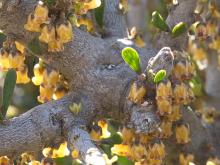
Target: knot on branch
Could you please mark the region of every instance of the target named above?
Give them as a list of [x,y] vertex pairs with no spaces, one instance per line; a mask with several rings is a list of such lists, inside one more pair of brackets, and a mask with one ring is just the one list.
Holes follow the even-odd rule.
[[131,101],[127,100],[126,107],[127,110],[130,111],[130,118],[128,122],[128,127],[133,129],[137,132],[135,133],[143,133],[148,134],[146,133],[151,133],[157,130],[159,125],[160,121],[158,117],[155,112],[156,108],[153,104],[141,105],[133,104]]

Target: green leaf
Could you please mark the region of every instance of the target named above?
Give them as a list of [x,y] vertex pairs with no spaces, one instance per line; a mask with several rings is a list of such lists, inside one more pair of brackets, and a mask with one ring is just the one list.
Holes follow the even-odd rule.
[[67,156],[63,157],[59,157],[54,159],[54,161],[55,161],[57,165],[65,165],[63,164],[68,165],[72,165],[73,160],[71,156]]
[[194,78],[189,81],[189,84],[195,96],[202,96],[204,94],[203,91],[203,86],[202,82],[198,76],[195,76]]
[[45,4],[49,6],[53,5],[56,0],[44,0]]
[[100,144],[101,149],[103,150],[105,154],[107,154],[110,158],[111,154],[111,149],[112,145],[106,144]]
[[112,145],[117,144],[121,144],[122,142],[123,141],[121,136],[117,133],[116,133],[112,135],[108,138],[106,138],[102,140],[102,144],[111,144]]
[[5,116],[7,112],[7,110],[11,101],[11,100],[15,86],[16,82],[16,71],[14,69],[10,69],[7,73],[4,81],[3,92],[3,98],[2,102],[1,111],[2,117],[6,117]]
[[187,30],[186,25],[185,23],[181,22],[177,24],[177,26],[176,24],[172,30],[172,35],[173,37],[177,37],[183,33]]
[[103,27],[103,23],[104,11],[104,0],[101,0],[101,6],[99,7],[94,9],[95,17],[96,21],[100,27]]
[[134,163],[130,160],[127,158],[122,156],[118,156],[117,165],[134,165]]
[[122,57],[124,60],[129,66],[129,67],[137,73],[139,74],[141,73],[140,60],[139,55],[136,50],[130,47],[127,47],[123,49],[122,52]]
[[157,83],[163,80],[166,76],[166,70],[161,70],[157,72],[154,78],[154,83]]
[[41,54],[42,53],[39,40],[38,38],[36,38],[32,39],[28,44],[28,47],[31,52],[35,54]]
[[108,127],[108,131],[112,134],[114,134],[118,132],[120,125],[121,124],[117,121],[111,119],[107,119]]
[[163,31],[167,31],[166,32],[170,31],[169,27],[166,23],[166,22],[160,14],[159,12],[155,11],[152,13],[152,20],[151,21],[153,25]]

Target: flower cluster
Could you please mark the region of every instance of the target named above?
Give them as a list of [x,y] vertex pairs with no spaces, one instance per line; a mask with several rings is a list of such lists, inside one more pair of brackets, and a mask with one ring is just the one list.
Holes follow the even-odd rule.
[[7,70],[12,68],[16,70],[17,78],[16,83],[21,84],[19,83],[23,83],[24,84],[29,82],[30,80],[28,76],[28,71],[27,67],[24,62],[25,58],[25,54],[24,56],[25,51],[24,46],[19,43],[20,42],[12,41],[6,41],[3,43],[3,47],[0,50],[0,67],[2,71],[7,71]]
[[34,76],[32,79],[32,81],[35,85],[40,86],[40,96],[38,97],[38,101],[42,103],[43,103],[52,99],[56,100],[61,98],[67,93],[68,89],[68,84],[64,77],[56,71],[52,69],[46,68],[46,67],[42,60],[40,60],[39,63],[35,64],[33,71],[34,72]]
[[[48,44],[48,51],[51,52],[59,52],[64,50],[64,44],[70,42],[73,38],[73,28],[71,23],[69,20],[69,16],[74,13],[71,13],[65,9],[65,8],[58,12],[55,12],[49,7],[41,1],[40,0],[34,10],[30,13],[28,17],[27,22],[24,26],[25,29],[32,32],[36,32],[40,33],[39,38],[40,42]],[[69,5],[69,2],[63,6],[69,6],[67,7],[71,9],[69,10],[74,10],[75,14],[80,15],[85,14],[88,10],[93,9],[100,6],[102,1],[98,0],[77,0],[79,1],[74,1],[70,3],[72,5]],[[79,19],[77,25],[80,26],[80,24],[86,24],[89,31],[92,31],[93,26],[91,22],[86,19]],[[56,2],[59,3],[59,1]]]

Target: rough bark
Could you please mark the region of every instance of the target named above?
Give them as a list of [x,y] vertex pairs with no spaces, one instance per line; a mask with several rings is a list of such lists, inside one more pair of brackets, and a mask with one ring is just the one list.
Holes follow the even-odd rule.
[[[134,110],[138,107],[130,107],[126,99],[127,93],[131,82],[137,78],[137,75],[133,73],[123,61],[120,55],[121,50],[127,46],[135,47],[131,41],[121,38],[125,36],[126,28],[124,17],[118,10],[118,4],[119,0],[106,0],[106,5],[104,17],[105,18],[104,25],[109,35],[102,39],[91,35],[74,27],[74,40],[65,45],[65,52],[57,53],[48,53],[44,48],[38,56],[44,59],[51,66],[58,70],[69,79],[71,86],[71,91],[69,95],[58,101],[54,101],[35,107],[19,117],[11,119],[4,125],[0,125],[0,155],[6,155],[13,156],[25,152],[36,152],[42,150],[43,147],[54,145],[68,139],[68,145],[71,150],[74,146],[79,150],[86,164],[91,160],[87,153],[94,151],[92,155],[98,158],[102,161],[101,154],[97,149],[89,150],[96,147],[91,142],[87,133],[83,130],[94,120],[102,117],[107,114],[122,121],[128,118],[133,127],[145,133],[155,130],[158,123],[154,108],[149,107],[147,112],[142,113]],[[23,0],[20,4],[16,6],[10,11],[5,10],[5,8],[0,9],[0,29],[26,44],[38,34],[31,33],[24,30],[23,26],[26,21],[28,15],[34,7],[35,0]],[[182,20],[190,19],[187,23],[191,22],[193,8],[191,7],[195,2],[195,0],[188,0],[184,1],[180,1],[180,5],[175,9],[167,19],[170,26]],[[142,49],[136,48],[141,57],[142,63],[142,68],[146,68],[149,58],[157,54],[154,49]],[[81,103],[83,108],[77,116],[73,114],[68,110],[68,106],[72,103]],[[164,36],[162,41],[163,45],[174,47],[174,40]],[[190,13],[179,17],[180,10],[185,13]],[[200,131],[194,138],[196,138],[202,134]],[[181,39],[175,44],[180,44]],[[204,139],[199,142],[204,142]]]
[[[170,28],[171,29],[177,24],[180,22],[184,22],[189,27],[195,20],[194,13],[193,15],[197,0],[178,0],[179,4],[171,9],[167,18],[166,21]],[[178,37],[174,38],[168,33],[166,32],[162,32],[159,36],[158,43],[159,44],[157,44],[159,48],[164,46],[168,46],[174,49],[181,50],[182,50],[186,49],[188,38],[187,33]]]

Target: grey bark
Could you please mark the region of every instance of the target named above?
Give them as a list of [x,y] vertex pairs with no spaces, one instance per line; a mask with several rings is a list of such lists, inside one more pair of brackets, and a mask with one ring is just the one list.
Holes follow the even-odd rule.
[[[62,99],[57,101],[53,101],[36,107],[24,114],[16,118],[11,119],[4,125],[0,125],[0,155],[6,155],[13,156],[25,152],[35,152],[39,151],[44,147],[56,144],[68,139],[68,145],[71,150],[74,146],[80,151],[81,155],[85,162],[91,160],[88,154],[90,147],[94,149],[92,155],[101,159],[101,154],[88,138],[90,137],[83,129],[90,125],[92,121],[101,118],[107,114],[118,120],[123,122],[124,119],[128,119],[130,124],[141,132],[148,133],[155,129],[159,121],[156,117],[154,108],[149,107],[147,112],[138,111],[139,107],[129,105],[126,99],[129,87],[132,81],[136,79],[137,75],[133,73],[123,61],[120,55],[121,50],[127,46],[135,47],[139,53],[142,61],[142,68],[146,68],[149,58],[157,54],[154,49],[142,49],[136,48],[132,42],[122,38],[125,34],[126,24],[123,16],[118,10],[118,0],[106,0],[106,5],[104,17],[105,30],[110,34],[104,39],[93,36],[74,27],[74,40],[65,45],[65,52],[57,53],[48,53],[43,47],[42,53],[37,55],[45,60],[49,65],[58,70],[70,81],[71,87],[71,91],[69,95]],[[26,21],[28,15],[34,7],[34,0],[24,0],[19,5],[14,7],[12,11],[8,11],[3,7],[0,11],[0,29],[26,44],[38,34],[31,33],[24,30],[23,26]],[[179,18],[176,14],[177,10],[183,10],[192,14],[192,7],[188,7],[196,0],[187,0],[185,1],[180,1],[180,6],[172,13],[170,17],[175,23],[181,20],[185,21],[191,14],[186,14]],[[82,109],[77,116],[71,113],[67,107],[72,103],[82,103]],[[174,40],[170,41],[164,36],[163,44],[173,47]],[[171,27],[174,22],[169,22]],[[201,139],[200,143],[204,142]]]

